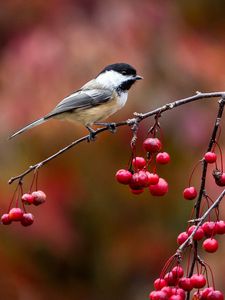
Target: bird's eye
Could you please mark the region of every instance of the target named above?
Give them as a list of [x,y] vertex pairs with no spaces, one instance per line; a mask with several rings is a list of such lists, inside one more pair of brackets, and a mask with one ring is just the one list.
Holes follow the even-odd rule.
[[125,70],[121,72],[123,73],[121,74],[126,75],[126,71]]

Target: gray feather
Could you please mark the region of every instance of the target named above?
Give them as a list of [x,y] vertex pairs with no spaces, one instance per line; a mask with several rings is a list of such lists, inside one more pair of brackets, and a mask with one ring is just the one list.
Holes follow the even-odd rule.
[[46,120],[44,118],[40,118],[42,119],[39,119],[35,121],[30,124],[29,124],[15,133],[8,138],[11,139],[27,130],[39,125],[45,122]]
[[44,119],[48,119],[55,116],[60,114],[78,109],[87,109],[95,106],[100,105],[110,100],[112,96],[112,91],[104,89],[91,89],[93,90],[77,91],[76,93],[72,94],[64,99],[48,114],[44,117]]

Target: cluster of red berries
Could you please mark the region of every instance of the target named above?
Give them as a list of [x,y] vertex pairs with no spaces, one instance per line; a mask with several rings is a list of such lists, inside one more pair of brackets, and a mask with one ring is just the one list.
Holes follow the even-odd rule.
[[[18,207],[14,207],[10,209],[8,213],[6,213],[1,216],[1,220],[2,224],[7,225],[8,225],[15,221],[20,221],[20,222],[23,226],[27,226],[32,225],[34,221],[34,217],[31,213],[27,213],[24,207],[24,210]],[[36,206],[40,205],[46,201],[46,196],[44,192],[39,190],[40,191],[35,191],[31,193],[24,193],[21,199],[23,204],[27,205],[31,205],[32,204]]]
[[[149,293],[149,300],[184,300],[187,292],[189,292],[194,289],[198,289],[193,295],[193,299],[206,300],[224,300],[223,295],[219,290],[215,290],[211,287],[204,288],[207,282],[207,281],[203,274],[199,274],[195,273],[190,277],[184,277],[184,272],[182,266],[176,265],[170,272],[166,273],[164,277],[156,279],[154,282],[154,286],[155,290]],[[203,290],[199,290],[203,288]]]
[[[215,183],[219,186],[225,186],[225,173],[217,169],[213,171],[213,176],[215,180]],[[185,188],[183,192],[183,197],[187,200],[192,200],[196,198],[197,196],[197,191],[195,187],[191,186],[186,188]],[[213,152],[206,152],[203,159],[209,164],[211,164],[215,163],[217,159],[217,155]]]
[[130,189],[133,194],[141,194],[144,190],[144,189],[148,187],[151,194],[155,196],[161,196],[165,195],[168,191],[168,184],[165,179],[159,177],[157,173],[148,171],[148,167],[150,162],[151,162],[154,156],[156,163],[161,164],[167,164],[170,160],[170,155],[166,152],[160,152],[162,145],[161,141],[157,138],[148,138],[144,140],[143,145],[144,150],[147,152],[147,160],[143,157],[134,157],[132,161],[132,165],[130,170],[122,169],[118,170],[115,176],[117,181],[122,184],[129,185]]
[[[214,221],[209,221],[205,222],[198,228],[193,237],[193,240],[199,241],[203,239],[204,237],[206,238],[203,243],[202,246],[205,251],[212,253],[217,251],[218,247],[218,241],[213,237],[217,234],[225,234],[225,221],[221,220],[220,221],[212,222]],[[177,244],[182,245],[192,233],[195,229],[196,227],[197,226],[193,225],[186,230],[188,231],[182,232],[180,233],[177,238]]]

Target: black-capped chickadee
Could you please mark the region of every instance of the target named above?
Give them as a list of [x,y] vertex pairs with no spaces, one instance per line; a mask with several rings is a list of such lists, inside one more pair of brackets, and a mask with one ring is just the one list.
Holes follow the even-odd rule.
[[84,125],[89,130],[90,134],[93,130],[90,126],[97,123],[102,120],[106,119],[124,106],[127,100],[128,95],[128,91],[136,81],[143,78],[137,74],[135,69],[131,65],[124,63],[115,63],[107,66],[100,72],[96,78],[88,82],[78,90],[65,98],[49,113],[45,116],[24,127],[12,135],[10,139],[21,133],[35,126],[42,124],[52,118],[57,119],[66,119],[70,121],[78,121]]

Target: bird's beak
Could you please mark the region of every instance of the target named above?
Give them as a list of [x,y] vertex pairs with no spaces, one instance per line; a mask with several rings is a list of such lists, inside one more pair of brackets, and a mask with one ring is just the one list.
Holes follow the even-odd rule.
[[139,80],[143,79],[143,77],[138,75],[136,75],[135,78],[135,80]]

